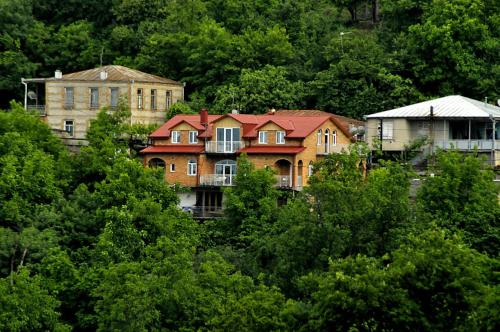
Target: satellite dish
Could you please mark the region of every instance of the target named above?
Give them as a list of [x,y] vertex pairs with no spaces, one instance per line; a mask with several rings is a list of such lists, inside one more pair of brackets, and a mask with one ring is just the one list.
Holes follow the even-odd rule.
[[38,99],[37,98],[37,94],[35,92],[31,91],[28,92],[28,97],[32,100]]

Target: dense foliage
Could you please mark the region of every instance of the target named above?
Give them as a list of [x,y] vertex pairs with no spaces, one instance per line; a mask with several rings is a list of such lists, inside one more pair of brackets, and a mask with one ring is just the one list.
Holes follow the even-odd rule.
[[487,97],[490,102],[500,98],[500,2],[495,0],[157,0],[82,0],[78,1],[32,0],[0,0],[0,108],[7,108],[11,99],[22,100],[21,77],[51,77],[57,68],[66,73],[93,68],[102,64],[120,64],[187,83],[186,95],[195,110],[200,105],[218,112],[227,112],[235,108],[250,113],[261,113],[270,108],[315,108],[359,118],[366,114],[418,101],[422,99],[450,94],[459,94],[481,100]]
[[266,169],[256,169],[244,155],[239,158],[236,185],[226,192],[225,218],[199,224],[178,208],[175,190],[164,182],[161,170],[145,168],[127,149],[127,110],[101,111],[88,132],[90,144],[77,155],[70,155],[36,114],[28,114],[16,103],[0,116],[0,331],[50,330],[59,331],[190,331],[194,330],[289,331],[493,331],[498,329],[500,247],[498,191],[492,181],[494,175],[479,159],[456,152],[439,152],[435,159],[434,176],[425,178],[415,198],[409,194],[411,171],[394,162],[385,162],[365,175],[362,161],[365,157],[363,146],[353,146],[350,152],[330,155],[316,164],[307,189],[292,196],[276,189],[273,171]]

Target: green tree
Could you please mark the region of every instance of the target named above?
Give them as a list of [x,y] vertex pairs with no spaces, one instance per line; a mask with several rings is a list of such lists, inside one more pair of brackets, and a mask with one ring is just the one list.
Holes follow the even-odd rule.
[[427,177],[418,192],[417,203],[426,220],[436,220],[440,225],[453,231],[463,231],[465,241],[478,250],[496,256],[500,249],[500,230],[498,226],[499,211],[498,200],[498,189],[493,182],[494,174],[482,159],[472,155],[465,155],[455,151],[441,151],[437,153],[436,160],[435,176]]

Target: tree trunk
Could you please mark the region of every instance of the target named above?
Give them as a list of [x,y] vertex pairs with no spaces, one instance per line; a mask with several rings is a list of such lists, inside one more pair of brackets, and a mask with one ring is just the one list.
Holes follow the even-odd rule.
[[379,1],[377,0],[372,0],[372,21],[373,23],[377,23],[379,20]]

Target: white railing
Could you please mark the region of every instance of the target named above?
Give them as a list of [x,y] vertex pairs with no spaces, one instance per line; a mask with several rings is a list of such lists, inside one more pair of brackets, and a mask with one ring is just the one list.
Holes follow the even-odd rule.
[[235,175],[228,175],[214,174],[210,174],[208,175],[200,176],[200,185],[209,186],[230,186],[234,185],[234,181]]
[[245,146],[244,142],[242,141],[210,141],[206,142],[205,147],[206,152],[213,153],[234,153],[236,152]]
[[45,109],[45,105],[27,105],[27,110],[32,110],[37,111],[40,115],[41,116],[45,116],[46,114]]
[[348,146],[347,144],[342,144],[330,145],[320,144],[322,145],[317,145],[317,155],[326,155],[332,153],[338,153],[342,152],[342,149],[346,150],[347,152]]
[[290,176],[286,175],[277,175],[275,176],[277,181],[276,186],[281,188],[285,188],[292,187],[291,178]]
[[[452,148],[460,150],[473,150],[476,148],[479,150],[493,150],[493,140],[483,140],[473,139],[471,140],[434,140],[434,146],[444,149],[452,149]],[[496,141],[495,148],[500,148],[499,141]]]

